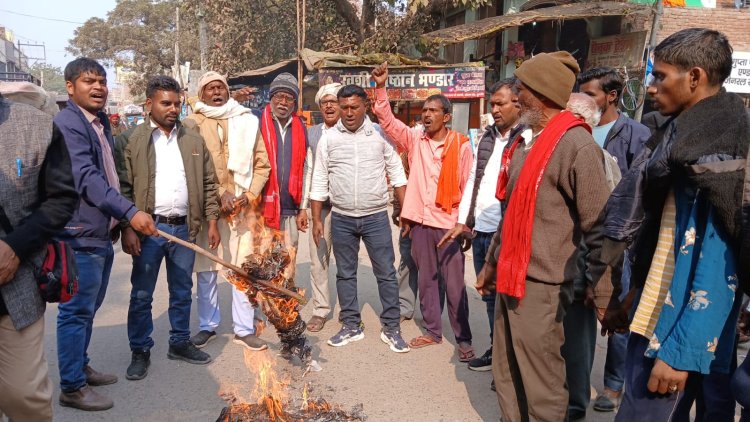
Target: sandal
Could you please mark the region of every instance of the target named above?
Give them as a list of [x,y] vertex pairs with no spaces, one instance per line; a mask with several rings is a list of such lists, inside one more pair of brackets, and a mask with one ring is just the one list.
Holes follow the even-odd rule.
[[433,337],[429,335],[423,335],[412,339],[409,343],[409,347],[414,348],[421,348],[434,345],[438,345],[443,341],[437,340]]
[[473,348],[470,344],[459,344],[458,350],[459,354],[459,362],[468,362],[475,358],[475,352]]
[[311,332],[318,332],[322,330],[327,320],[325,318],[317,316],[312,316],[306,325],[307,325],[307,330]]

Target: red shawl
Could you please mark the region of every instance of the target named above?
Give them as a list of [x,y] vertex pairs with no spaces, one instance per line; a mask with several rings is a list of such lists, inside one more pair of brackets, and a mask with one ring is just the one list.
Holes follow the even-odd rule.
[[[271,167],[271,172],[265,189],[263,214],[265,225],[280,230],[280,217],[281,213],[280,196],[280,188],[277,175],[281,169],[277,169],[277,159],[278,141],[275,128],[275,124],[269,104],[263,110],[261,121],[261,130]],[[295,204],[299,205],[302,199],[303,169],[306,153],[306,130],[300,118],[293,111],[291,117],[292,152],[288,190]]]
[[[536,203],[539,186],[550,159],[558,144],[566,132],[577,126],[585,126],[583,122],[568,111],[562,111],[550,120],[533,145],[524,162],[503,218],[501,250],[497,266],[497,292],[521,299],[525,294],[525,282],[531,254],[531,244]],[[502,160],[502,170],[498,180],[496,196],[500,201],[506,198],[506,188],[509,180],[508,165],[515,149],[522,142],[518,139],[504,152]]]

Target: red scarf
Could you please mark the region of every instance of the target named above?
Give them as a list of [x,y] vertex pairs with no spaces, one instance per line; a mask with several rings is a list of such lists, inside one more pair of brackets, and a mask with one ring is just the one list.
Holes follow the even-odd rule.
[[441,157],[442,163],[441,170],[438,181],[436,196],[436,205],[448,214],[452,213],[453,208],[458,206],[461,200],[460,177],[459,171],[460,153],[461,148],[464,143],[469,141],[468,137],[453,130],[449,130],[444,143],[445,145]]
[[[278,182],[277,153],[278,141],[275,128],[275,124],[269,104],[263,110],[261,121],[261,130],[271,166],[271,172],[265,189],[263,214],[265,225],[280,230],[281,207],[280,202],[280,187]],[[293,120],[291,124],[292,154],[288,190],[295,204],[299,205],[302,199],[303,169],[306,153],[306,129],[294,111],[289,118]]]
[[[566,132],[577,126],[586,126],[583,122],[568,111],[563,111],[552,118],[534,143],[524,162],[503,218],[501,251],[497,265],[497,292],[521,299],[525,294],[525,282],[531,254],[531,245],[534,219],[538,190],[548,163],[558,144]],[[496,196],[500,201],[506,198],[506,188],[509,180],[508,165],[515,149],[521,142],[519,137],[514,144],[504,152],[502,160],[502,170],[498,180]]]

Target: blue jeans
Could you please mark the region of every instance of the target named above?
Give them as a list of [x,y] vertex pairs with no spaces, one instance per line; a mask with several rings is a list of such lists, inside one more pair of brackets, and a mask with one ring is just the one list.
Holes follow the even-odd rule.
[[[127,325],[131,351],[145,352],[150,350],[155,344],[150,336],[153,331],[152,308],[153,294],[162,260],[166,258],[167,279],[169,294],[169,303],[168,314],[171,326],[169,344],[172,345],[182,343],[189,340],[190,332],[189,328],[192,285],[192,275],[195,256],[195,251],[168,241],[162,237],[144,236],[141,241],[141,255],[133,257],[133,269],[131,275],[132,286]],[[159,223],[157,228],[181,239],[188,240],[188,225],[171,225]]]
[[68,393],[73,392],[86,385],[86,377],[84,373],[84,368],[89,362],[87,350],[91,338],[94,316],[104,300],[110,276],[114,255],[111,244],[105,247],[96,247],[79,248],[74,250],[79,273],[79,289],[77,293],[69,302],[58,304],[57,337],[57,343],[58,361],[62,391]]
[[[476,275],[478,275],[485,264],[485,258],[493,237],[495,233],[476,232],[475,236],[472,242],[473,261]],[[485,302],[490,329],[490,343],[491,345],[494,331],[495,307],[495,302],[496,294],[493,290],[489,295],[482,296],[482,301]]]
[[566,374],[566,380],[569,392],[568,411],[568,420],[575,420],[585,417],[589,405],[591,392],[590,381],[596,346],[597,324],[596,314],[594,310],[586,307],[583,300],[574,300],[565,313],[563,324],[565,335],[565,341],[561,349],[561,354],[565,360]]
[[627,354],[627,346],[629,333],[616,333],[608,338],[608,344],[607,348],[604,372],[603,381],[604,386],[613,391],[622,391],[625,375],[625,362]]
[[378,285],[379,296],[383,309],[380,319],[382,325],[390,329],[400,328],[399,296],[396,272],[394,265],[395,257],[391,235],[390,222],[387,212],[383,212],[361,217],[350,217],[334,212],[331,217],[332,247],[337,266],[337,280],[336,284],[339,302],[341,308],[340,315],[345,326],[352,328],[358,327],[362,321],[357,296],[357,273],[360,239],[364,242]]

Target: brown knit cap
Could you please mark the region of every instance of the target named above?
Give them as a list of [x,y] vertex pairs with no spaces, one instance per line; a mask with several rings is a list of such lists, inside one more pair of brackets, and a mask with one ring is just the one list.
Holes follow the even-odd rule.
[[559,51],[550,53],[541,53],[524,62],[513,74],[528,87],[541,94],[559,106],[564,110],[575,83],[577,75],[580,71],[580,67],[574,57],[566,51]]

